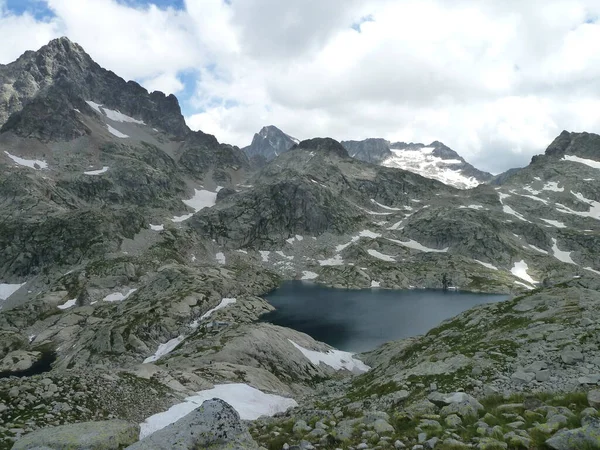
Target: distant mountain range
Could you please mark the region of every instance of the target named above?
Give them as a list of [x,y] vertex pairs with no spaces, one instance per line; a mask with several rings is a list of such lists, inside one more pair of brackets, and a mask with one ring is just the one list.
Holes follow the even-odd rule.
[[[468,163],[457,153],[439,141],[435,141],[428,145],[417,143],[391,142],[380,138],[372,138],[359,141],[341,141],[351,157],[364,161],[385,166],[398,168],[414,172],[426,177],[439,180],[446,184],[463,189],[470,188],[491,180],[494,175],[479,170]],[[299,141],[272,125],[261,129],[259,133],[255,134],[251,145],[243,149],[247,154],[256,167],[261,167],[279,155],[289,150]]]

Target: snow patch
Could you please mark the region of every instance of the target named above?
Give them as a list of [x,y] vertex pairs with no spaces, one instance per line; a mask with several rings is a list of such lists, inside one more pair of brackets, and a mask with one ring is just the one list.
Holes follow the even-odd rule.
[[507,205],[503,205],[503,212],[507,214],[512,215],[523,221],[528,222],[530,222],[528,220],[524,218],[521,214],[516,211],[509,206]]
[[571,264],[576,264],[572,259],[570,256],[571,252],[566,252],[559,249],[557,245],[557,241],[554,237],[552,240],[553,242],[553,246],[552,248],[554,257],[559,260],[566,263]]
[[120,111],[108,109],[109,108],[102,107],[103,111],[107,118],[117,122],[125,122],[138,124],[145,125],[143,121],[135,119],[120,112]]
[[394,258],[388,255],[384,254],[372,249],[370,249],[366,251],[372,256],[378,259],[388,262],[395,262]]
[[154,355],[151,356],[144,359],[143,364],[151,363],[156,361],[160,359],[161,357],[166,355],[170,353],[180,344],[185,340],[186,336],[182,335],[177,337],[170,340],[163,344],[159,344],[159,345]]
[[498,270],[498,268],[493,265],[492,264],[483,262],[479,260],[475,259],[476,262],[487,268],[494,270]]
[[313,365],[318,366],[322,363],[336,370],[345,369],[354,373],[363,373],[368,371],[371,368],[358,359],[353,358],[353,353],[333,349],[327,352],[322,352],[310,350],[300,346],[293,341],[288,339],[288,341],[306,357]]
[[192,198],[188,200],[183,200],[183,203],[193,209],[197,212],[205,208],[214,206],[216,202],[217,193],[205,190],[194,189],[195,192]]
[[18,165],[28,167],[37,170],[47,169],[48,165],[45,161],[41,160],[32,160],[19,157],[11,154],[7,151],[4,151],[5,154]]
[[69,300],[63,304],[62,305],[58,305],[57,307],[62,310],[65,310],[72,307],[76,305],[77,299],[75,298],[76,299]]
[[259,253],[261,256],[263,262],[269,262],[269,259],[270,251],[259,251]]
[[129,136],[123,133],[118,130],[107,124],[106,124],[108,131],[113,135],[119,138],[128,138]]
[[416,173],[428,178],[435,179],[449,185],[462,189],[475,187],[481,183],[474,178],[463,175],[459,170],[450,168],[451,165],[461,164],[461,161],[456,159],[450,160],[446,160],[433,155],[434,148],[430,147],[425,147],[417,150],[405,150],[391,149],[392,155],[382,162],[383,166],[399,168]]
[[205,313],[200,317],[200,320],[203,320],[211,316],[213,313],[230,305],[236,303],[236,298],[223,298],[221,302],[215,307],[211,309]]
[[377,281],[373,280],[371,282],[371,288],[379,288],[381,284],[382,283]]
[[430,252],[445,253],[448,251],[448,247],[444,249],[435,249],[426,247],[417,242],[413,240],[403,241],[387,238],[389,240],[409,248],[425,252]]
[[510,272],[517,277],[520,278],[529,283],[535,284],[537,283],[527,272],[528,267],[527,263],[523,260],[515,262],[513,267]]
[[14,284],[0,283],[0,300],[3,300],[2,301],[7,299],[19,289],[27,283],[18,284]]
[[317,278],[318,276],[318,274],[314,272],[308,271],[306,271],[306,270],[302,272],[302,275],[301,280],[312,280]]
[[343,265],[344,263],[342,257],[338,254],[333,257],[325,260],[320,260],[318,261],[321,266],[336,266]]
[[579,200],[590,205],[590,209],[586,212],[573,210],[564,205],[557,203],[557,211],[563,213],[577,215],[583,217],[590,217],[595,219],[600,220],[600,202],[595,201],[587,198],[580,193],[570,192]]
[[84,174],[87,175],[94,176],[99,175],[105,173],[109,170],[109,166],[105,166],[101,169],[90,171],[85,171]]
[[514,281],[514,284],[520,285],[528,289],[528,290],[532,290],[535,288],[531,286],[526,284],[519,281]]
[[94,102],[92,101],[86,101],[87,104],[91,107],[97,112],[102,115],[102,112],[100,108],[103,105]]
[[224,253],[220,252],[218,252],[215,256],[216,259],[219,264],[225,265],[226,263],[226,257]]
[[581,163],[593,168],[598,169],[600,169],[600,162],[594,160],[582,158],[572,155],[564,155],[563,160]]
[[528,244],[529,247],[534,250],[543,254],[548,254],[548,252],[531,244]]
[[401,208],[396,208],[387,206],[380,203],[379,203],[373,199],[370,199],[371,202],[384,209],[385,209],[393,211],[400,211],[403,209]]
[[203,402],[214,398],[218,398],[230,404],[238,413],[242,420],[254,420],[263,415],[271,416],[277,413],[286,411],[288,408],[298,406],[297,402],[293,399],[271,394],[267,394],[246,384],[237,383],[233,384],[216,385],[211,389],[197,392],[194,396],[187,397],[184,402],[174,405],[166,411],[153,415],[140,424],[140,440],[184,417],[191,412],[199,407]]
[[542,218],[541,220],[555,227],[560,228],[566,228],[566,226],[564,223],[557,221],[548,219],[544,219]]
[[162,231],[164,230],[164,226],[163,224],[157,225],[150,224],[149,227],[150,225],[151,230],[156,231]]
[[189,213],[191,214],[187,214],[180,216],[175,216],[170,220],[175,223],[179,223],[184,221],[187,220],[193,216],[193,213]]
[[594,270],[593,268],[589,267],[585,267],[584,269],[594,273],[598,275],[600,275],[600,271]]
[[558,182],[547,182],[542,189],[542,190],[558,192],[562,192],[564,191],[564,187],[559,188],[558,186]]
[[138,290],[134,288],[135,289],[130,289],[127,293],[123,294],[119,292],[107,295],[107,296],[103,298],[103,301],[112,302],[118,302],[122,301],[126,299],[134,293],[134,292]]

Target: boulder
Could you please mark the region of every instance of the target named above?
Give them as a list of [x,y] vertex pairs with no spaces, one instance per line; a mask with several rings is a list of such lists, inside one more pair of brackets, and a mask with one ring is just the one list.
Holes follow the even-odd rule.
[[7,354],[0,363],[0,372],[21,372],[30,369],[41,357],[41,352],[31,352],[20,350],[16,350]]
[[564,349],[561,354],[561,358],[564,363],[570,365],[579,362],[583,361],[584,357],[582,353],[580,351],[576,350],[568,349]]
[[239,414],[227,403],[219,399],[213,399],[206,401],[198,408],[176,422],[156,432],[127,448],[127,450],[161,450],[165,449],[180,450],[188,450],[210,448],[211,450],[230,449],[234,448],[240,450],[258,450],[258,446],[240,420]]
[[590,406],[591,407],[596,408],[600,407],[600,390],[590,390],[587,395],[587,399]]
[[568,450],[584,448],[600,448],[600,422],[596,419],[590,419],[592,420],[587,420],[584,426],[576,429],[561,431],[557,433],[552,437],[546,441],[546,445],[550,448],[556,450]]
[[12,450],[24,450],[36,448],[55,450],[86,450],[90,449],[97,450],[118,450],[137,441],[139,434],[139,425],[119,420],[87,422],[41,429],[26,435],[15,443]]

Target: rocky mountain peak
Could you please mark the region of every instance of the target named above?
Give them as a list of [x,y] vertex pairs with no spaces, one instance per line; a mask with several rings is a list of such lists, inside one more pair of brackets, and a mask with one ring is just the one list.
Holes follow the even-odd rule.
[[322,153],[327,154],[332,154],[341,157],[350,157],[347,151],[342,144],[335,140],[331,138],[314,138],[312,139],[304,140],[298,144],[296,148],[301,149],[315,150]]
[[590,158],[596,160],[600,160],[600,136],[596,134],[584,132],[578,133],[563,130],[546,149],[545,155],[561,158],[566,154],[578,156],[584,158]]
[[254,135],[251,145],[243,149],[254,164],[256,166],[261,167],[282,153],[286,152],[299,142],[297,139],[285,133],[274,125],[271,125],[262,127],[259,132]]
[[[127,82],[114,73],[99,66],[85,51],[80,45],[72,42],[65,36],[51,41],[37,51],[28,51],[13,63],[0,67],[0,126],[8,125],[9,119],[13,114],[28,116],[26,121],[17,117],[10,121],[10,127],[3,127],[2,132],[11,131],[22,136],[37,137],[43,140],[68,139],[84,132],[80,130],[74,130],[72,121],[68,121],[67,130],[52,129],[50,134],[43,130],[48,128],[42,123],[31,123],[31,120],[44,123],[51,113],[64,115],[74,108],[80,109],[81,102],[92,101],[144,121],[177,137],[184,137],[190,130],[186,125],[177,100],[173,95],[167,96],[161,92],[150,93],[136,82],[131,81]],[[30,107],[35,109],[35,114],[30,114],[25,110]],[[56,124],[62,126],[66,120],[59,119]],[[54,105],[50,110],[42,105]],[[62,108],[55,108],[59,103]],[[49,114],[39,114],[45,111]]]

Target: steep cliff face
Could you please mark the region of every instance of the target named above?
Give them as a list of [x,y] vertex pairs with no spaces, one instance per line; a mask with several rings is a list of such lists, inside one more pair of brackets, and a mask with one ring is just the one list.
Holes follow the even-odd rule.
[[259,132],[255,134],[251,144],[243,149],[256,167],[261,167],[279,155],[287,151],[295,145],[299,143],[299,140],[286,134],[275,126],[264,126]]

